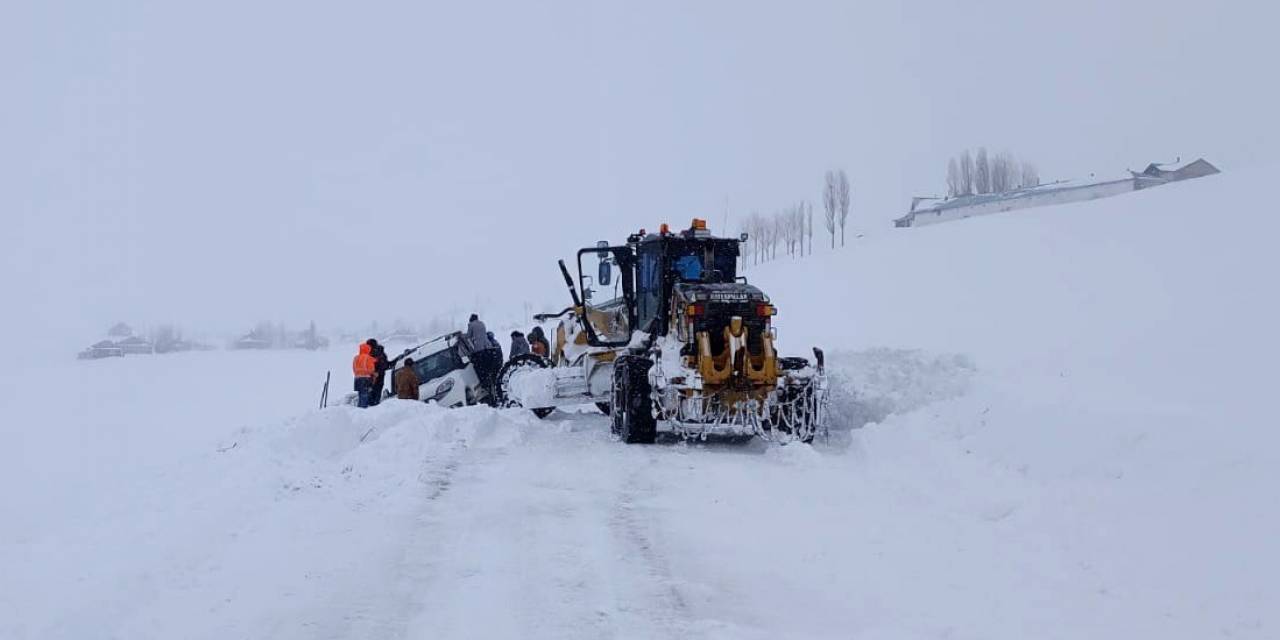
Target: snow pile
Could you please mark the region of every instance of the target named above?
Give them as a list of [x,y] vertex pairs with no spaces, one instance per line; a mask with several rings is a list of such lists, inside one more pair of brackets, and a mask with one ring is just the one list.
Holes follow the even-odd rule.
[[939,356],[916,350],[878,348],[861,351],[834,351],[827,356],[831,396],[831,429],[840,432],[877,422],[894,413],[906,413],[937,401],[962,395],[968,388],[976,366],[969,357],[958,355]]

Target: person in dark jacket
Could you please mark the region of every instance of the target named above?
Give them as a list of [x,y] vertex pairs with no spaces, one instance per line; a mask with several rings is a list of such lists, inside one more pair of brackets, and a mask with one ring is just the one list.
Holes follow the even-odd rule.
[[549,344],[543,332],[541,326],[535,326],[530,332],[528,336],[528,341],[531,353],[544,357],[549,357],[550,349]]
[[510,359],[514,359],[521,355],[525,355],[530,353],[530,344],[525,337],[520,331],[516,330],[511,332],[511,343],[509,355]]
[[501,363],[500,349],[482,321],[473,313],[470,317],[467,329],[464,334],[464,341],[467,345],[472,363],[480,383],[487,393],[487,403],[493,406],[496,402],[496,379]]
[[374,406],[379,404],[384,393],[386,371],[391,367],[383,346],[374,339],[369,339],[368,342],[371,348],[371,354],[375,360],[375,374],[369,399],[369,405]]
[[493,361],[500,364],[506,361],[500,344],[497,340],[493,332],[487,332],[487,336],[493,349],[496,350],[496,356]]
[[468,325],[464,333],[464,338],[470,352],[475,353],[482,352],[492,347],[489,338],[489,333],[484,323],[479,319],[477,314],[472,313]]
[[420,396],[419,392],[420,382],[413,365],[414,359],[406,357],[403,366],[394,374],[393,384],[396,392],[397,398],[405,400],[419,400]]

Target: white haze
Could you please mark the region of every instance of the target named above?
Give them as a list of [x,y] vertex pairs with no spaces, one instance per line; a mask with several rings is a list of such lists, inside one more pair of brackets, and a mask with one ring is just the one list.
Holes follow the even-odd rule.
[[854,227],[879,228],[904,209],[910,195],[941,191],[946,158],[980,144],[1037,161],[1045,179],[1120,172],[1152,161],[1203,155],[1228,171],[1260,163],[1275,154],[1280,104],[1272,67],[1280,52],[1270,31],[1280,22],[1273,2],[1020,2],[688,2],[429,3],[229,2],[9,3],[0,15],[0,191],[5,329],[77,345],[115,319],[225,330],[261,320],[359,325],[376,318],[423,320],[447,310],[564,302],[553,260],[580,246],[639,228],[704,215],[718,228],[755,208],[765,211],[818,195],[823,170],[844,166],[854,182]]

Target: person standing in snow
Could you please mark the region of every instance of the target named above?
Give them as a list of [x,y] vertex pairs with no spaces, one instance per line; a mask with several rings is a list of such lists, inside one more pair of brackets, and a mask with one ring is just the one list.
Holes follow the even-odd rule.
[[376,374],[376,361],[371,353],[372,349],[369,342],[359,344],[359,352],[353,360],[354,389],[357,394],[357,406],[361,408],[368,407],[370,394],[373,386],[373,381]]
[[530,332],[528,336],[528,342],[531,353],[546,358],[549,354],[549,344],[543,332],[541,326],[535,326]]
[[375,374],[370,393],[369,406],[374,406],[379,404],[382,398],[385,386],[385,375],[390,366],[389,360],[386,355],[384,347],[372,338],[367,341],[371,349],[371,355],[375,361]]
[[487,350],[490,346],[488,336],[489,333],[486,326],[479,318],[474,312],[471,316],[463,336],[469,350],[473,354]]
[[530,344],[519,330],[514,330],[511,334],[510,358],[514,359],[519,356],[529,354],[530,352]]
[[490,333],[483,322],[479,319],[477,314],[473,313],[470,318],[464,338],[470,352],[471,359],[482,387],[486,389],[488,397],[488,404],[493,405],[496,401],[496,391],[494,387],[497,371],[500,361],[496,351],[497,344],[489,337]]
[[496,365],[500,365],[506,361],[501,347],[492,331],[486,332],[493,349],[496,351],[496,355],[493,360]]
[[415,370],[413,369],[414,359],[406,357],[404,361],[404,365],[394,374],[393,384],[398,398],[405,400],[419,400],[420,396],[419,392],[420,382]]

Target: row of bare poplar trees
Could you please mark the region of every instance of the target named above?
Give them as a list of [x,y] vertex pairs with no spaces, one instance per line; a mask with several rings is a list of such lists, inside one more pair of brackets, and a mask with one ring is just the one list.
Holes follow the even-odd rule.
[[[775,211],[771,215],[754,211],[748,215],[741,225],[741,230],[749,235],[744,260],[753,264],[759,264],[776,258],[780,246],[785,256],[799,257],[813,253],[814,217],[813,205],[804,199],[795,204]],[[847,174],[843,169],[827,170],[824,181],[822,222],[831,240],[831,248],[836,248],[837,230],[841,246],[845,245],[845,231],[849,217],[851,202],[851,184]]]
[[1016,189],[1040,185],[1040,177],[1036,165],[1026,161],[1019,161],[1010,153],[1002,152],[990,157],[985,147],[979,147],[975,157],[966,149],[960,156],[950,158],[947,169],[947,197],[954,197],[978,194],[1002,193]]

